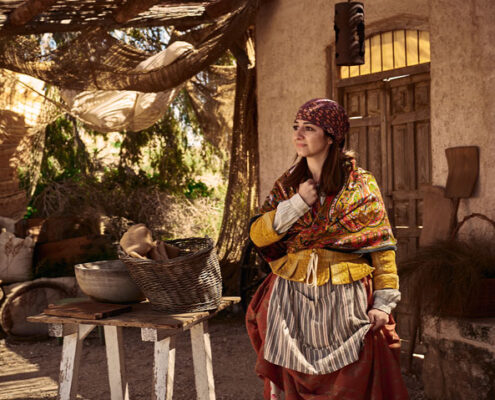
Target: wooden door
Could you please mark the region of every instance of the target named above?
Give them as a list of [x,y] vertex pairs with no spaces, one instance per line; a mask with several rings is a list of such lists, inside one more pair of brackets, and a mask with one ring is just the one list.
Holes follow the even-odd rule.
[[342,80],[338,84],[340,101],[348,112],[351,127],[347,139],[347,147],[357,152],[358,165],[372,172],[378,181],[398,244],[397,260],[403,260],[414,253],[418,247],[422,223],[422,202],[420,194],[420,186],[431,182],[430,114],[429,75],[429,64]]

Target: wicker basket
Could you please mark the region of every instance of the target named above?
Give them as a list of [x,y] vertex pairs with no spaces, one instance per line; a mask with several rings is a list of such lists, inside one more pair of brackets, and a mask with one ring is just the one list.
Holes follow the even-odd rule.
[[143,260],[131,257],[121,252],[120,257],[127,267],[130,275],[151,303],[152,309],[159,311],[179,313],[202,311],[214,309],[220,305],[222,285],[219,263],[211,238],[188,238],[168,241],[166,242],[180,249],[179,257],[166,261]]

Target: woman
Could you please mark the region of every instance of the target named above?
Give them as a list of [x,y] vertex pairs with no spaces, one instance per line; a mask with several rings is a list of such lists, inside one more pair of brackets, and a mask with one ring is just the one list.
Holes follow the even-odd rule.
[[390,313],[400,299],[395,261],[395,241],[376,181],[370,173],[357,167],[351,154],[343,151],[344,137],[349,128],[348,118],[343,108],[334,101],[326,99],[313,99],[302,105],[295,117],[293,139],[299,161],[278,179],[261,209],[261,215],[251,225],[250,236],[261,255],[269,262],[272,271],[255,294],[249,306],[246,318],[248,331],[257,355],[256,371],[265,381],[264,399],[279,399],[282,390],[286,400],[312,399],[365,400],[400,400],[409,398],[399,368],[399,339]]

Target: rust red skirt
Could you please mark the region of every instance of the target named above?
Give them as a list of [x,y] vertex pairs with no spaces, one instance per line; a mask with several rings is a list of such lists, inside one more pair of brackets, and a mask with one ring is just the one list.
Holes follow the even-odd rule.
[[[270,380],[285,392],[285,400],[407,400],[409,397],[401,374],[399,362],[400,350],[400,341],[395,329],[395,323],[391,315],[388,324],[376,332],[371,331],[365,336],[363,348],[358,361],[330,374],[320,375],[309,375],[272,364],[264,359],[263,350],[267,327],[267,316],[270,296],[276,276],[271,273],[258,289],[249,305],[246,316],[246,323],[251,342],[257,354],[257,359],[255,371],[264,381],[264,398],[270,400]],[[370,278],[363,278],[368,297],[368,304],[372,305],[372,287]]]

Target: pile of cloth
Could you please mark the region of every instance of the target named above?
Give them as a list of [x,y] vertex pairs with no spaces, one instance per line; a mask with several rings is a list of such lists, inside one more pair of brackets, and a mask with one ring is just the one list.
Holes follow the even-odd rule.
[[157,261],[166,261],[179,256],[180,250],[179,248],[159,240],[153,240],[152,233],[144,224],[138,224],[132,226],[125,232],[120,241],[121,248],[131,257],[142,259],[151,259]]

